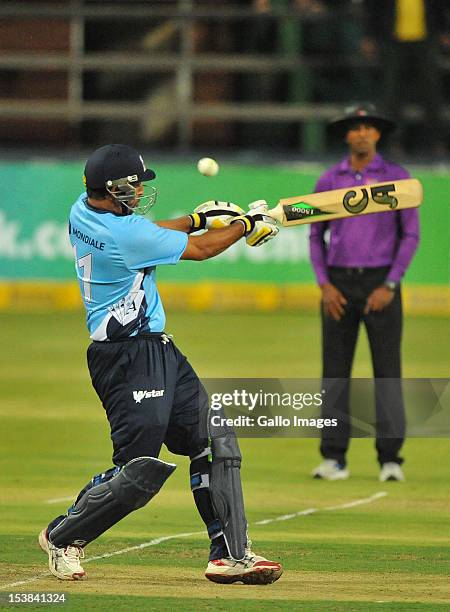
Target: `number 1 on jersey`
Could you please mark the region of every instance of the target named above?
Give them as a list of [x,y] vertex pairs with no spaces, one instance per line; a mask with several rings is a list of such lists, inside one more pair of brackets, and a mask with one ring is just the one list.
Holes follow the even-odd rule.
[[92,264],[92,254],[90,253],[77,259],[77,264],[79,268],[83,270],[82,274],[83,284],[83,291],[86,302],[91,302],[91,286]]

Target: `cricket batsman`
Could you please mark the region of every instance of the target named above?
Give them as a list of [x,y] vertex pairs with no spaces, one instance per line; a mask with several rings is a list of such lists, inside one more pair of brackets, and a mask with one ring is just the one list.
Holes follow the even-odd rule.
[[[221,583],[269,584],[275,581],[283,574],[281,565],[254,554],[248,537],[240,475],[241,453],[233,430],[226,427],[211,428],[208,423],[209,407],[207,394],[196,373],[170,337],[164,333],[165,314],[155,281],[156,266],[178,263],[182,259],[200,261],[216,256],[243,237],[249,246],[258,246],[275,237],[278,232],[275,222],[266,213],[267,205],[256,205],[246,213],[236,205],[225,202],[209,202],[197,207],[192,214],[172,220],[151,222],[143,216],[156,201],[156,188],[145,184],[156,176],[134,149],[126,145],[112,144],[97,149],[87,160],[85,171],[86,190],[72,206],[69,222],[70,240],[74,250],[77,275],[87,316],[87,325],[92,342],[86,353],[92,383],[103,405],[110,425],[113,448],[113,467],[95,476],[81,491],[67,513],[54,519],[39,533],[39,545],[48,555],[50,573],[62,580],[80,580],[87,577],[81,563],[87,545],[133,511],[146,505],[157,493],[177,466],[158,458],[163,442],[172,453],[190,457],[190,480],[193,497],[210,539],[210,553],[205,575],[210,580]],[[192,235],[198,230],[208,230],[200,235]]]

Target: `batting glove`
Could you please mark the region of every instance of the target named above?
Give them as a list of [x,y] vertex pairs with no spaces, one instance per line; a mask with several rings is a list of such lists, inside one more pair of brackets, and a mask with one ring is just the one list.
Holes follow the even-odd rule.
[[269,208],[266,200],[259,200],[249,204],[249,211],[244,215],[232,219],[230,223],[239,221],[244,224],[245,230],[246,241],[249,246],[259,246],[272,239],[278,234],[279,230],[274,219],[266,214]]
[[227,226],[233,218],[245,214],[244,210],[238,206],[230,202],[216,201],[208,201],[196,207],[193,213],[189,215],[191,219],[191,233],[203,229],[218,229]]

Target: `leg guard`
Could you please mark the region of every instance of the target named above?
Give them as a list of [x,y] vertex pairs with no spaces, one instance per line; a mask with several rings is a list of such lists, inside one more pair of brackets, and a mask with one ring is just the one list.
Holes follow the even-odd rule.
[[224,539],[221,523],[219,521],[211,500],[210,485],[211,464],[210,459],[211,453],[210,448],[203,449],[203,451],[191,458],[190,471],[190,480],[191,488],[196,506],[201,517],[206,526],[211,543],[209,559],[212,560],[224,558],[229,556],[229,552]]
[[226,544],[230,555],[236,560],[244,559],[247,540],[247,522],[245,517],[243,495],[240,474],[241,456],[239,446],[234,432],[226,431],[222,437],[213,437],[211,441],[212,462],[211,467],[210,492],[213,505],[221,525]]
[[76,499],[72,505],[68,509],[64,515],[60,515],[54,519],[50,522],[47,528],[47,532],[49,533],[70,514],[81,499],[87,491],[93,487],[108,481],[112,478],[119,472],[121,468],[116,466],[94,476],[79,493]]
[[68,516],[55,527],[49,534],[50,542],[59,548],[72,544],[83,546],[92,541],[134,510],[142,507],[154,497],[169,476],[177,466],[151,457],[139,457],[130,461],[112,478],[108,481],[93,487],[86,491],[70,510]]

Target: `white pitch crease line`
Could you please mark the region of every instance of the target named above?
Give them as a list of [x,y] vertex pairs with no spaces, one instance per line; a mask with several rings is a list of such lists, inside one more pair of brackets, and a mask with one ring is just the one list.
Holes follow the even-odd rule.
[[334,506],[330,506],[323,509],[323,510],[330,511],[342,509],[350,508],[361,505],[366,504],[381,498],[387,496],[387,492],[383,491],[375,494],[368,498],[357,500],[343,504],[338,505]]
[[274,518],[261,520],[254,523],[254,525],[264,525],[278,521],[289,520],[296,517],[301,516],[309,515],[324,511],[329,511],[349,508],[370,503],[378,499],[386,496],[388,492],[379,492],[369,497],[338,505],[326,507],[321,509],[317,508],[312,508],[293,513],[292,514],[282,515]]
[[[265,525],[273,522],[289,520],[296,517],[309,515],[324,511],[330,511],[348,508],[370,503],[388,495],[386,491],[376,493],[370,497],[357,500],[334,506],[326,507],[322,509],[315,508],[311,508],[289,514],[254,522],[253,525]],[[168,536],[163,536],[144,543],[86,559],[83,563],[88,563],[95,560],[99,560],[119,555],[157,545],[163,542],[174,539],[183,538],[204,534],[203,530],[201,531],[180,533]],[[37,581],[42,578],[51,576],[50,572],[46,572],[21,581],[0,585],[0,589],[8,589]]]
[[181,533],[168,536],[163,536],[141,544],[129,547],[101,555],[93,557],[87,559],[82,563],[87,563],[92,561],[111,557],[127,553],[131,551],[143,549],[148,547],[157,545],[163,542],[173,539],[189,537],[197,535],[202,535],[206,532],[203,531]]
[[308,515],[313,514],[319,511],[317,508],[311,508],[305,510],[296,512],[291,514],[283,515],[274,518],[257,521],[252,524],[257,525],[264,525],[272,523],[272,522],[289,520],[296,517]]
[[0,589],[5,589],[30,583],[38,580],[41,578],[47,577],[51,575],[50,572],[45,572],[30,578],[20,581],[3,585],[0,586]]

